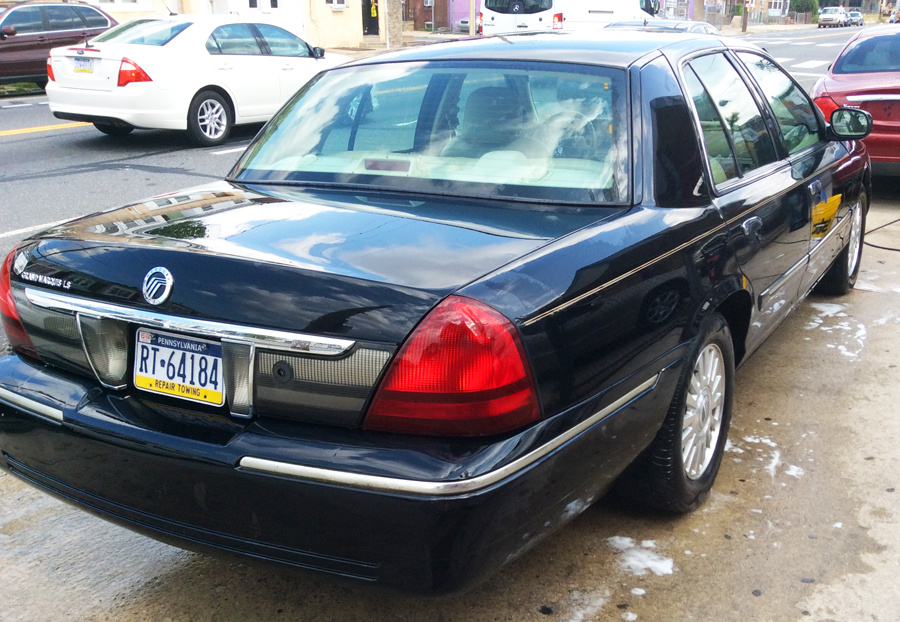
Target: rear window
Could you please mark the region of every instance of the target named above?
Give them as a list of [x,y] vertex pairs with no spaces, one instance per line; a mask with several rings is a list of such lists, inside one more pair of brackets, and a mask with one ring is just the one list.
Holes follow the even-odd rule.
[[233,173],[239,181],[378,187],[400,191],[585,203],[622,204],[628,198],[630,169],[625,73],[619,69],[557,64],[483,61],[388,64],[343,68],[327,72],[301,91],[266,127]]
[[497,13],[506,14],[532,14],[551,10],[553,6],[553,0],[484,0],[484,8]]
[[161,46],[165,45],[190,26],[191,22],[172,22],[167,20],[139,19],[122,24],[104,33],[93,40],[95,42],[109,42],[135,44]]
[[859,39],[848,47],[839,58],[832,69],[834,74],[842,74],[888,72],[900,72],[900,31],[899,33]]

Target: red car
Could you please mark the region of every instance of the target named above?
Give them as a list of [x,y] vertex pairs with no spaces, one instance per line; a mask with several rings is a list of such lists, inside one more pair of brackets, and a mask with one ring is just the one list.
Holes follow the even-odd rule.
[[840,107],[860,108],[870,113],[874,120],[873,131],[865,140],[872,161],[873,173],[900,176],[900,31],[896,26],[884,25],[871,27],[862,31],[849,41],[830,68],[828,74],[816,83],[811,92],[816,104],[828,119],[832,111]]

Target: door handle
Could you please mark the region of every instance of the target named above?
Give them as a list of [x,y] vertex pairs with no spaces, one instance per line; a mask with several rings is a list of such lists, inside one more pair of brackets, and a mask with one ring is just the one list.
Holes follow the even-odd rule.
[[816,180],[809,184],[808,189],[813,200],[815,205],[822,201],[822,194],[823,188],[820,180]]
[[748,237],[754,234],[758,234],[764,223],[762,219],[756,215],[744,221],[741,226],[744,233]]

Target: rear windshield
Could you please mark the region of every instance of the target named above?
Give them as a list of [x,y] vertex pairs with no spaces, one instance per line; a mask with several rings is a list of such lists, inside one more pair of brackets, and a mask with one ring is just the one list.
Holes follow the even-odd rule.
[[847,48],[836,62],[833,70],[834,74],[870,73],[881,72],[900,72],[900,31],[899,33],[860,39]]
[[497,13],[508,14],[532,14],[551,10],[553,7],[553,0],[484,0],[484,8]]
[[621,69],[543,63],[450,61],[427,63],[398,63],[340,68],[321,75],[304,89],[266,126],[232,173],[240,181],[376,187],[404,191],[559,202],[622,204],[628,199],[629,159],[625,75]]
[[161,46],[165,45],[190,26],[191,22],[172,22],[167,20],[147,19],[136,19],[115,27],[93,39],[92,42],[110,42]]

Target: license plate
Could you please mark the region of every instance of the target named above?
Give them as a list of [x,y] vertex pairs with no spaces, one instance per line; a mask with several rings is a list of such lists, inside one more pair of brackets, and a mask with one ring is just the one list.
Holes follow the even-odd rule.
[[93,73],[93,59],[89,58],[74,58],[74,71],[84,73]]
[[147,329],[138,329],[136,337],[136,343],[133,379],[136,387],[155,393],[172,396],[200,403],[221,406],[224,402],[224,387],[221,343],[191,338]]

